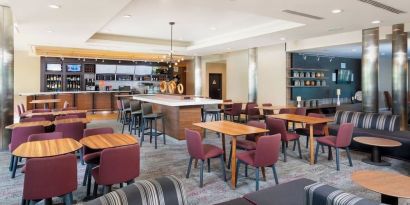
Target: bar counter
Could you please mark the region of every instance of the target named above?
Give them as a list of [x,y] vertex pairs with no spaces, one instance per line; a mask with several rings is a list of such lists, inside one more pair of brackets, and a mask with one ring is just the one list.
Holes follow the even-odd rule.
[[[193,125],[192,123],[201,122],[201,109],[203,105],[210,104],[221,104],[223,100],[215,100],[211,99],[199,98],[189,96],[177,95],[164,95],[159,94],[155,95],[136,95],[132,98],[139,101],[153,103],[154,107],[154,112],[162,112],[165,116],[164,120],[165,122],[165,131],[166,135],[170,136],[179,140],[184,140],[185,136],[184,129],[187,128],[201,132],[201,128]],[[162,132],[162,128],[161,119],[158,122],[158,130]]]
[[86,110],[90,112],[103,111],[116,111],[116,99],[115,95],[132,94],[132,91],[76,91],[72,92],[50,92],[28,93],[23,93],[19,96],[26,96],[26,106],[28,110],[38,108],[42,108],[42,105],[31,104],[30,102],[33,100],[54,99],[59,99],[62,101],[59,103],[50,103],[49,108],[54,109],[59,109],[63,108],[64,102],[67,101],[72,107],[76,107],[80,110]]

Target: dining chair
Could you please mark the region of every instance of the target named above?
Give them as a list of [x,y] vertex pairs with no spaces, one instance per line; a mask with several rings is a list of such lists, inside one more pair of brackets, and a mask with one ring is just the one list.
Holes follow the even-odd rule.
[[[292,108],[282,108],[279,110],[279,114],[295,114],[296,110]],[[289,125],[288,121],[285,121],[286,129],[287,131],[289,127]]]
[[219,109],[217,104],[212,104],[208,105],[204,105],[203,108],[203,112],[202,116],[203,116],[202,122],[206,122],[208,116],[211,116],[211,121],[216,121],[221,120],[221,109]]
[[208,168],[208,172],[210,172],[210,158],[220,158],[221,168],[223,173],[224,181],[226,181],[225,162],[224,163],[223,153],[224,153],[222,149],[213,145],[207,144],[203,144],[200,133],[196,131],[185,128],[185,134],[188,152],[190,156],[190,158],[186,176],[186,178],[189,178],[190,173],[193,159],[201,161],[200,176],[200,187],[203,188],[203,175],[205,159],[207,162]]
[[29,142],[36,141],[48,140],[57,139],[62,139],[63,137],[63,133],[61,132],[52,132],[50,133],[45,133],[35,134],[31,134],[28,139]]
[[[75,122],[71,123],[63,123],[55,125],[55,131],[58,132],[62,132],[65,139],[66,138],[71,138],[77,141],[80,141],[83,137],[83,133],[85,125],[84,123],[80,122]],[[80,160],[82,165],[84,165],[83,154],[83,150],[81,149],[79,150],[80,156]]]
[[20,104],[23,114],[24,113],[27,111],[23,103]]
[[73,197],[72,193],[77,189],[77,164],[75,156],[72,154],[68,154],[59,156],[40,158],[32,158],[26,162],[26,170],[24,180],[22,203],[23,205],[28,204],[34,204],[44,199],[49,203],[51,202],[53,197],[62,197],[66,205],[71,205],[73,202]]
[[[44,133],[44,127],[42,126],[30,126],[26,127],[17,127],[12,130],[11,138],[11,142],[8,146],[10,153],[11,153],[18,147],[22,144],[28,141],[29,136],[33,134]],[[11,177],[15,179],[15,174],[18,166],[18,162],[20,158],[11,154],[11,158],[10,162],[9,169],[12,173]]]
[[26,118],[20,119],[20,122],[34,122],[43,121],[47,121],[47,119],[43,117],[32,117],[30,118]]
[[60,115],[55,117],[55,120],[70,119],[74,118],[78,118],[78,116],[73,114],[69,114],[71,115]]
[[99,185],[104,185],[103,193],[105,194],[111,191],[111,185],[118,184],[126,182],[129,184],[133,182],[135,178],[139,176],[140,172],[140,149],[139,145],[127,145],[129,146],[124,146],[107,149],[105,149],[101,152],[100,159],[100,164],[92,169],[92,175],[94,179],[94,186],[93,193],[94,197],[97,196],[97,190]]
[[[247,150],[245,151],[255,150],[256,148],[256,142],[258,137],[264,135],[264,133],[260,133],[258,134],[254,134],[246,135],[245,139],[237,139],[236,142],[236,148],[240,150]],[[249,126],[255,127],[263,129],[266,129],[266,125],[264,122],[256,121],[250,121],[246,124]],[[228,169],[230,169],[231,162],[232,158],[232,146],[231,147],[228,162]],[[232,144],[232,140],[230,143]],[[247,175],[247,171],[245,174]]]
[[257,104],[253,102],[248,102],[247,104],[246,102],[245,109],[242,110],[241,108],[241,114],[245,115],[245,120],[247,123],[248,119],[249,110],[255,107],[257,107]]
[[[263,109],[263,115],[265,116],[269,115],[273,115],[274,113],[274,111],[272,110]],[[272,103],[263,103],[262,106],[264,107],[268,107],[272,106]]]
[[123,110],[122,104],[120,99],[117,99],[116,101],[117,113],[118,111],[117,117],[117,121],[118,121],[122,120],[122,116]]
[[275,165],[278,160],[279,156],[280,143],[281,139],[281,134],[277,134],[273,135],[265,136],[260,136],[256,144],[256,149],[254,150],[238,153],[237,156],[236,179],[235,184],[237,183],[240,164],[246,164],[245,171],[246,174],[248,165],[255,167],[256,192],[259,190],[259,168],[271,167],[274,175],[275,183],[278,184],[278,179],[276,170]]
[[[313,125],[313,136],[316,137],[323,137],[325,134],[324,129],[326,125],[326,123],[322,123],[324,124],[317,124]],[[309,143],[310,129],[307,127],[303,128],[296,128],[295,131],[300,135],[306,136],[306,148],[310,147],[309,146]],[[323,118],[327,117],[323,114],[315,113],[309,113],[308,116],[310,117]],[[324,154],[324,147],[322,144],[322,151]],[[293,150],[295,150],[295,143],[294,146]]]
[[38,113],[51,112],[51,109],[32,109],[32,113]]
[[[306,116],[306,112],[307,112],[306,108],[302,107],[298,108],[295,109],[295,114],[297,115]],[[292,123],[292,129],[294,132],[295,128],[295,124],[297,123],[293,122]],[[300,124],[302,128],[306,126],[302,123],[298,123]]]
[[[163,135],[164,146],[166,144],[165,127],[165,119],[164,121],[165,115],[162,113],[153,111],[153,104],[151,103],[142,103],[141,106],[142,121],[141,132],[142,133],[140,145],[142,146],[143,141],[144,143],[145,135],[149,134],[150,138],[150,143],[152,143],[152,139],[154,136],[155,144],[155,149],[157,149],[157,138],[159,135]],[[158,132],[157,127],[157,120],[161,120],[162,126],[162,132]],[[147,132],[146,134],[145,130],[149,130],[148,134]]]
[[[99,165],[100,161],[101,150],[95,150],[84,146],[83,149],[84,156],[83,159],[86,164],[86,168],[84,176],[82,186],[87,186],[87,190],[86,195],[88,196],[90,195],[91,183],[92,174],[91,176],[92,167],[93,168]],[[109,127],[103,127],[101,128],[93,128],[85,129],[84,132],[83,136],[84,138],[89,136],[103,134],[110,134],[114,133],[114,132],[113,128]]]
[[263,114],[262,116],[260,113],[260,109],[255,107],[257,107],[259,106],[255,103],[251,103],[253,104],[249,104],[248,107],[246,116],[247,116],[246,120],[248,121],[253,120],[260,121],[258,120],[263,120],[265,118]]
[[[130,112],[131,120],[128,128],[131,135],[133,130],[134,132],[135,135],[138,129],[138,136],[140,136],[140,129],[142,118],[141,101],[133,100],[131,100],[130,103]],[[123,124],[122,133],[124,132],[124,126]]]
[[51,121],[51,122],[55,120],[55,116],[52,114],[46,114],[44,115],[33,115],[32,118],[42,118],[46,120],[47,121]]
[[292,141],[296,141],[298,147],[299,157],[301,160],[302,158],[300,143],[300,140],[299,142],[300,135],[293,133],[288,132],[286,129],[285,121],[280,119],[277,119],[269,117],[266,121],[267,126],[270,135],[279,134],[281,134],[282,147],[282,151],[284,155],[284,162],[288,161],[287,160],[287,153],[286,149],[287,147],[287,143]]
[[[227,120],[228,118],[229,117],[231,121],[234,121],[238,122],[240,121],[240,117],[242,109],[242,103],[234,103],[233,102],[232,107],[230,110],[226,110],[224,114],[224,119]],[[235,116],[238,119],[236,120],[235,120]]]
[[351,123],[344,123],[342,124],[341,124],[338,130],[337,136],[332,136],[332,135],[321,137],[316,139],[317,144],[315,152],[315,164],[317,161],[319,146],[322,145],[329,146],[335,148],[336,154],[336,168],[338,172],[340,170],[339,159],[339,149],[344,148],[346,151],[349,162],[349,164],[351,167],[353,166],[350,154],[349,147],[350,146],[353,132],[354,125]]

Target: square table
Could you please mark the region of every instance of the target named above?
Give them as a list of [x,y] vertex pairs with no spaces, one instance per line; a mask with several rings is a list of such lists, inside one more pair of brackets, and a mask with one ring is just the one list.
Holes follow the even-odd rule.
[[300,123],[304,123],[309,126],[309,134],[310,132],[309,139],[309,146],[310,164],[313,165],[314,163],[314,143],[313,126],[316,124],[325,124],[324,129],[324,131],[325,135],[329,135],[329,133],[327,123],[332,121],[333,123],[334,119],[328,118],[322,118],[306,116],[293,114],[279,114],[277,115],[268,115],[268,117],[270,117],[278,119]]
[[222,147],[224,152],[224,158],[226,162],[225,134],[232,137],[232,151],[231,170],[231,176],[232,174],[231,180],[232,188],[235,189],[236,185],[235,186],[236,176],[236,145],[237,137],[240,136],[261,133],[265,133],[270,131],[268,130],[259,128],[242,124],[237,123],[229,121],[210,121],[212,122],[193,123],[193,125],[206,129],[214,131],[221,134],[222,143]]

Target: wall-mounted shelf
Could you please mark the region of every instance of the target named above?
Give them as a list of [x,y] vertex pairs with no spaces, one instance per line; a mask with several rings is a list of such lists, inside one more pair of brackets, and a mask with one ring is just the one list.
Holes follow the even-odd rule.
[[287,77],[290,79],[310,79],[308,80],[312,79],[323,80],[329,79],[326,77]]
[[322,88],[327,87],[329,86],[286,86],[289,88]]
[[290,68],[290,70],[301,71],[320,71],[325,72],[329,71],[327,69],[315,68]]

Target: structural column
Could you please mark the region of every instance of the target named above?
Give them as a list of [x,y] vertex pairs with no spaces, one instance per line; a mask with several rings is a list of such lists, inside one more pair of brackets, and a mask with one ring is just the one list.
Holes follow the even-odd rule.
[[372,28],[370,29],[366,29],[362,31],[362,73],[361,77],[362,81],[362,91],[363,95],[362,106],[364,112],[378,112],[379,107],[378,104],[378,72],[379,64],[378,60],[379,54],[379,28]]
[[407,97],[408,67],[407,54],[407,34],[404,30],[404,24],[397,24],[392,27],[393,31],[392,32],[392,97],[393,101],[392,110],[393,114],[400,115],[400,130],[407,130],[408,126]]
[[8,145],[9,141],[9,135],[4,128],[5,126],[13,123],[14,113],[13,107],[14,99],[14,49],[13,26],[13,21],[10,7],[0,6],[0,53],[1,51],[0,60],[0,100],[1,98],[0,107],[0,139],[1,149],[6,149]]
[[202,72],[201,65],[202,67],[201,57],[199,56],[195,56],[194,59],[194,80],[195,96],[202,96]]
[[250,48],[248,51],[248,102],[257,102],[257,48]]

